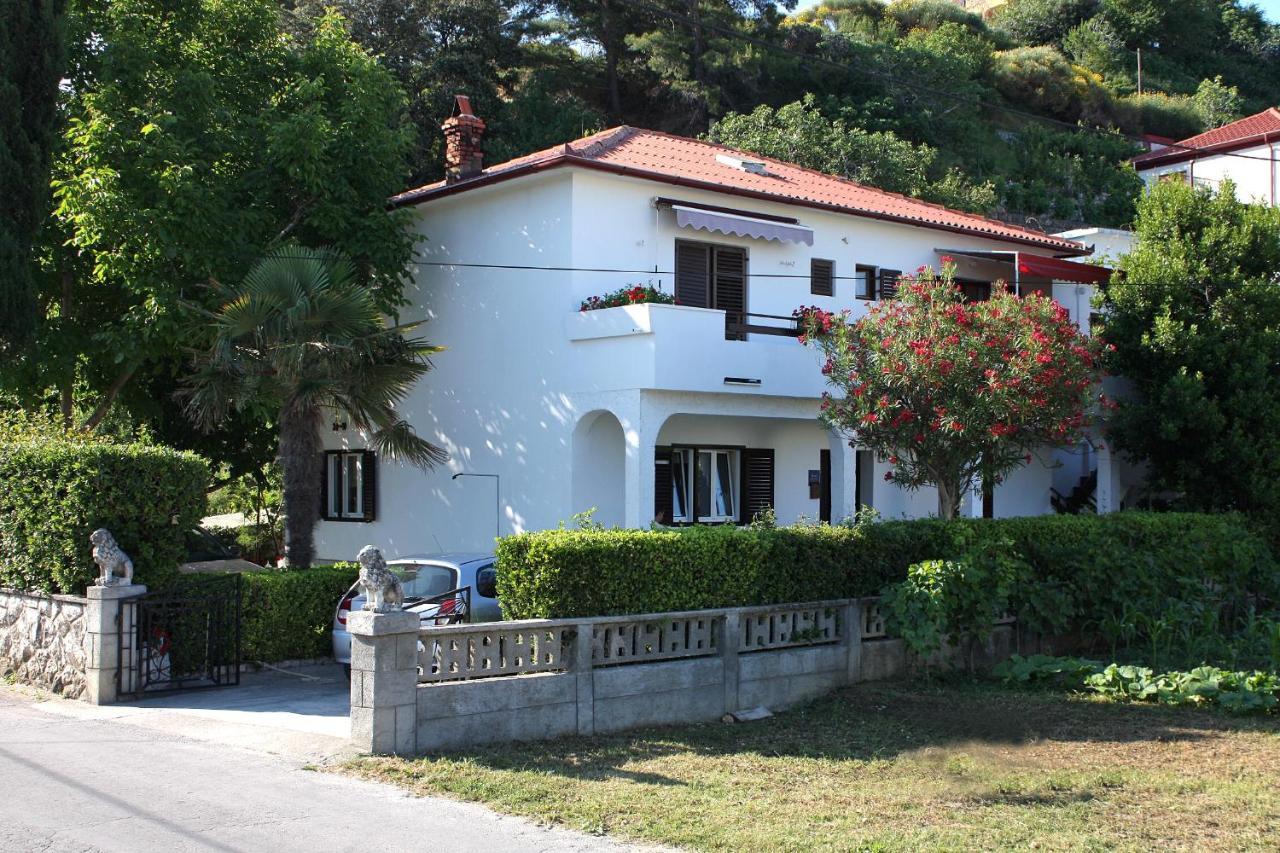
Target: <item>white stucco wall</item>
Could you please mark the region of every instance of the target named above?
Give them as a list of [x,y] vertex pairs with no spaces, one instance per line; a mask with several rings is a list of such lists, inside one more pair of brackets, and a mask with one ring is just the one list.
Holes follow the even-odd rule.
[[[379,460],[377,521],[320,523],[316,548],[324,559],[351,559],[363,544],[376,543],[390,556],[426,551],[489,549],[495,535],[553,526],[593,504],[605,523],[647,524],[653,513],[653,446],[680,429],[696,429],[710,441],[775,447],[778,514],[781,519],[818,516],[817,501],[808,499],[807,470],[818,467],[818,449],[835,444],[814,422],[822,384],[816,354],[789,338],[754,335],[747,341],[725,341],[720,312],[655,306],[578,315],[581,300],[627,285],[649,282],[670,292],[676,239],[742,246],[748,252],[748,311],[786,316],[802,304],[863,312],[869,304],[854,298],[854,264],[909,270],[938,261],[935,249],[1011,250],[1020,247],[991,240],[671,186],[590,171],[562,168],[434,200],[417,208],[422,245],[403,320],[427,319],[422,334],[447,348],[402,408],[419,433],[447,450],[451,459],[434,472]],[[797,218],[814,230],[814,247],[677,229],[671,211],[655,209],[651,200],[659,195]],[[876,507],[887,517],[927,515],[937,510],[931,489],[909,495],[882,480],[875,476]],[[1047,511],[1047,490],[1041,502],[1036,475],[1016,476],[1002,492],[1025,482],[1028,497],[997,498],[997,511]],[[852,458],[837,453],[833,516],[840,518],[852,507]],[[835,260],[835,296],[809,294],[809,261],[815,257]],[[362,436],[325,429],[325,447],[363,448]],[[784,419],[766,422],[671,421],[674,415]],[[962,274],[996,276],[989,264],[962,259]],[[725,376],[759,378],[759,387],[725,385]],[[450,478],[457,472],[500,475],[500,484],[489,478]],[[623,270],[628,272],[593,272],[509,267]],[[582,470],[583,459],[601,460],[589,471]],[[611,413],[583,425],[596,412]],[[495,519],[495,487],[501,490]]]
[[1149,185],[1170,174],[1185,173],[1198,185],[1218,186],[1224,179],[1230,178],[1236,184],[1236,195],[1243,202],[1258,203],[1274,206],[1280,194],[1280,171],[1275,163],[1280,157],[1280,140],[1224,154],[1202,156],[1190,161],[1186,161],[1139,170],[1139,175]]

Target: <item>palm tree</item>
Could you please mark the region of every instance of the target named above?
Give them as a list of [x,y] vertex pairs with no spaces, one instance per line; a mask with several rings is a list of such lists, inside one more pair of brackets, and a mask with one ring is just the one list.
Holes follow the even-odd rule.
[[314,529],[319,513],[323,451],[320,438],[323,414],[330,410],[344,416],[351,426],[367,434],[372,450],[428,469],[446,458],[445,451],[418,436],[395,408],[431,366],[429,357],[442,349],[409,335],[419,324],[391,325],[378,308],[372,293],[359,282],[352,263],[329,250],[286,245],[268,254],[252,268],[240,285],[222,293],[223,303],[216,311],[202,312],[214,331],[212,347],[197,356],[194,374],[181,391],[188,415],[205,430],[218,426],[232,410],[248,410],[277,423],[283,482],[286,563],[292,567],[308,567],[314,558]]

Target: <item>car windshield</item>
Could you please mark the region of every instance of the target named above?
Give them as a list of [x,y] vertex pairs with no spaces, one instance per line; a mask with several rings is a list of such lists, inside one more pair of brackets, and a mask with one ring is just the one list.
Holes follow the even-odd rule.
[[443,594],[455,588],[454,571],[448,567],[435,565],[409,565],[399,564],[391,567],[401,579],[406,598],[425,598]]

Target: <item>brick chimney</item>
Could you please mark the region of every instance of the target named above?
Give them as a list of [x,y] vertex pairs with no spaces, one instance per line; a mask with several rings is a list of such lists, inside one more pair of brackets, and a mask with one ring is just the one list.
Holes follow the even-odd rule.
[[472,112],[468,96],[460,94],[455,96],[455,105],[452,115],[441,125],[445,138],[446,183],[451,183],[478,175],[483,167],[482,139],[486,123]]

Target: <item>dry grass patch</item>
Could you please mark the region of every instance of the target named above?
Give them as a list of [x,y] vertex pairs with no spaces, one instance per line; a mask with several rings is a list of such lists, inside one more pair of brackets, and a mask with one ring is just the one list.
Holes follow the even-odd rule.
[[482,749],[415,760],[363,758],[344,765],[344,771],[392,782],[422,794],[441,794],[485,803],[496,809],[592,832],[700,849],[1102,849],[1275,849],[1280,818],[1280,724],[1273,720],[1239,720],[1193,710],[1118,705],[965,686],[916,687],[882,684],[854,687],[827,699],[759,723],[700,725]]

